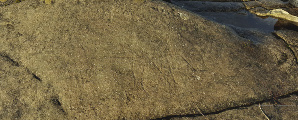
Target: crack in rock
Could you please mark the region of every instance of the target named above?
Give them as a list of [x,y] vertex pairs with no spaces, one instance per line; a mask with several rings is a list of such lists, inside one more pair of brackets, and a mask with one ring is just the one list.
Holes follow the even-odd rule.
[[[251,103],[251,104],[240,106],[228,108],[220,111],[208,113],[198,114],[179,115],[175,115],[167,116],[161,118],[151,119],[152,120],[178,120],[182,119],[183,120],[188,118],[193,119],[197,118],[198,116],[198,119],[204,119],[209,120],[209,116],[212,115],[216,115],[214,116],[221,114],[225,114],[225,112],[233,110],[241,110],[246,109],[250,107],[258,106],[260,109],[260,104],[267,103],[265,102],[273,103],[272,107],[273,106],[297,106],[297,104],[295,105],[284,105],[284,104],[279,102],[278,100],[282,99],[291,98],[293,94],[294,95],[298,96],[298,91],[296,91],[285,95],[274,98],[268,99],[261,101]],[[273,119],[272,116],[270,116],[268,117]],[[262,105],[265,106],[269,106],[267,105]],[[266,115],[265,112],[264,114]],[[276,117],[275,115],[274,118]],[[263,110],[262,112],[264,112]]]

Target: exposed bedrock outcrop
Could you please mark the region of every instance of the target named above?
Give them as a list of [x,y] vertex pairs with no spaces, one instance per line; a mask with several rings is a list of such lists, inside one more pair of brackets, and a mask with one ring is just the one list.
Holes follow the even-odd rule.
[[272,36],[266,35],[256,43],[248,38],[240,35],[231,28],[205,19],[197,15],[160,1],[126,0],[82,0],[76,1],[60,0],[51,5],[47,5],[32,1],[26,1],[1,8],[0,31],[0,54],[1,69],[0,90],[1,94],[0,105],[0,118],[43,119],[56,117],[63,119],[149,119],[160,118],[173,115],[204,114],[239,106],[247,105],[297,91],[297,59],[285,42]]

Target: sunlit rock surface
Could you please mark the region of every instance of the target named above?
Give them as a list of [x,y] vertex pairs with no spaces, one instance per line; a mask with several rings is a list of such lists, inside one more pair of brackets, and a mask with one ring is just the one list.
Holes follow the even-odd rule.
[[256,15],[261,16],[268,16],[275,17],[281,19],[288,20],[288,21],[296,23],[298,27],[298,17],[290,14],[286,11],[281,9],[274,9],[272,10],[271,10],[267,12],[256,12]]
[[126,0],[82,0],[76,1],[60,0],[51,5],[47,5],[33,0],[30,0],[0,8],[1,17],[0,48],[1,75],[0,88],[1,95],[0,103],[0,119],[151,119],[192,114],[206,114],[246,105],[254,104],[263,100],[297,91],[297,59],[284,41],[268,35],[259,40],[258,44],[228,27],[208,20],[189,12],[160,1]]

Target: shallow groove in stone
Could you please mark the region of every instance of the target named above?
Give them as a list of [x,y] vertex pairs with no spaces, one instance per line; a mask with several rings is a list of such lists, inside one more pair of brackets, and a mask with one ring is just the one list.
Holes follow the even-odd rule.
[[32,72],[33,78],[34,78],[38,80],[38,81],[42,81],[40,78],[33,73]]
[[16,66],[20,66],[20,64],[11,58],[8,54],[1,52],[0,51],[0,56],[5,58],[5,59],[11,63],[12,63],[12,65]]
[[50,102],[55,106],[56,106],[57,110],[58,108],[60,112],[64,114],[66,114],[66,111],[63,109],[62,104],[59,100],[60,99],[56,96],[55,96],[51,98]]
[[[2,52],[0,52],[0,57],[3,57],[6,61],[10,62],[13,66],[21,67],[22,65],[18,62],[10,57],[11,56],[6,53]],[[39,77],[27,68],[25,66],[25,70],[26,68],[29,74],[32,74],[33,78],[37,79],[38,81],[42,81],[40,77]]]

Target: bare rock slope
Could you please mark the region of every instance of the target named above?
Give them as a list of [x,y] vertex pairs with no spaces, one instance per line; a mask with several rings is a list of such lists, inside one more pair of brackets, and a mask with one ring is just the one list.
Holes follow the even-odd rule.
[[60,0],[51,5],[46,5],[33,0],[30,0],[0,8],[1,17],[0,22],[0,90],[1,94],[0,105],[0,119],[76,119],[152,119],[175,115],[202,114],[220,111],[234,107],[252,104],[263,100],[297,91],[297,59],[282,40],[269,36],[265,36],[257,43],[242,37],[228,27],[206,20],[199,16],[160,1],[126,0],[82,0],[76,1]]

